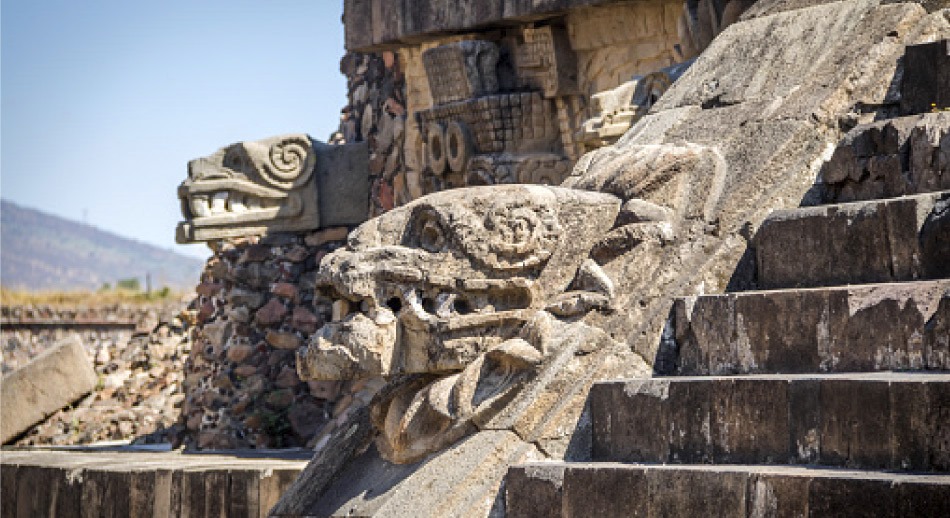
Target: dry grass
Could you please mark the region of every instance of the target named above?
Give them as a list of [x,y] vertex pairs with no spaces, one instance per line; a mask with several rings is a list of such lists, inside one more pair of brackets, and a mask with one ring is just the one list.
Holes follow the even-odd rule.
[[124,290],[120,289],[93,291],[42,291],[34,292],[14,290],[0,287],[0,304],[5,306],[24,305],[42,305],[68,307],[74,307],[78,305],[91,306],[103,306],[119,304],[130,305],[142,305],[181,300],[190,294],[165,288],[147,294],[140,291]]

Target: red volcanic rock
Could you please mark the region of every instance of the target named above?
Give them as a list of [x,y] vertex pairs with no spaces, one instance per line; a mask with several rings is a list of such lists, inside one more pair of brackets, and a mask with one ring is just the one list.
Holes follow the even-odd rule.
[[295,285],[290,283],[284,282],[276,283],[271,287],[271,292],[275,295],[291,299],[295,298],[297,294],[297,289]]
[[255,319],[258,324],[268,326],[276,324],[280,322],[286,314],[288,310],[278,299],[273,298],[255,313]]
[[293,309],[291,320],[291,324],[294,329],[304,333],[311,334],[317,330],[319,321],[318,317],[312,312],[306,308],[301,306],[298,306]]

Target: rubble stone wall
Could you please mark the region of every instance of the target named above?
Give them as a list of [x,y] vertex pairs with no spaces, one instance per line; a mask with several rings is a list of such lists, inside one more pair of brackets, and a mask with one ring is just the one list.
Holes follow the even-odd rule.
[[367,141],[369,149],[369,162],[371,186],[368,213],[371,218],[393,208],[396,204],[408,201],[405,190],[405,159],[403,154],[406,120],[406,95],[404,75],[401,62],[396,54],[389,51],[376,54],[347,53],[341,60],[341,71],[347,78],[349,104],[342,111],[339,137],[347,143]]
[[184,365],[186,395],[180,419],[184,429],[181,439],[188,447],[206,449],[307,447],[324,425],[343,412],[362,387],[338,382],[300,382],[295,365],[295,352],[330,316],[330,302],[315,294],[316,270],[322,257],[342,245],[349,229],[345,227],[334,227],[307,234],[295,233],[276,234],[260,238],[238,239],[218,244],[204,271],[198,289],[197,317],[198,324],[191,353]]

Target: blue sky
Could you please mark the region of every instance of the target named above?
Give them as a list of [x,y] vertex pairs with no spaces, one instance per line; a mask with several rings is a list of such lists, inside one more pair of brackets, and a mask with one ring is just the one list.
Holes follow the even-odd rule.
[[187,160],[208,154],[229,143],[291,132],[305,132],[322,141],[338,126],[340,110],[346,102],[345,80],[338,70],[343,51],[342,0],[166,0],[147,2],[132,0],[3,0],[0,15],[1,104],[0,196],[13,202],[90,224],[129,237],[199,257],[210,255],[205,245],[177,246],[174,242],[174,228],[180,217],[176,186],[185,178]]

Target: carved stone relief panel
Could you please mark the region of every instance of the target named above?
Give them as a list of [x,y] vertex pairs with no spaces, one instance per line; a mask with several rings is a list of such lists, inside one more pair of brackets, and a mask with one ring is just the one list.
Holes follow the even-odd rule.
[[571,47],[576,51],[580,90],[589,101],[581,120],[577,121],[578,131],[575,137],[585,152],[614,142],[644,115],[669,86],[684,73],[695,57],[710,44],[713,38],[738,18],[755,0],[658,0],[651,2],[620,4],[571,11],[566,18]]
[[[446,186],[458,186],[469,185],[470,161],[510,154],[508,161],[519,161],[518,157],[538,153],[550,154],[559,147],[559,132],[555,122],[555,107],[552,101],[542,98],[538,92],[497,94],[441,106],[419,113],[419,118],[425,140],[427,169],[430,174],[429,191],[440,190]],[[510,183],[521,183],[520,178],[512,178]],[[474,184],[484,184],[484,179]]]
[[696,34],[717,34],[745,8],[744,0],[719,3],[702,1],[654,0],[575,9],[550,19],[497,27],[451,36],[433,36],[423,43],[406,45],[398,51],[405,68],[408,116],[405,132],[405,200],[450,188],[498,183],[560,183],[583,153],[615,141],[632,126],[688,67],[688,62],[709,39]]
[[576,72],[565,32],[551,27],[527,27],[501,34],[496,41],[470,40],[446,43],[427,50],[421,53],[433,106],[414,112],[419,132],[415,145],[421,168],[421,191],[427,193],[455,187],[496,183],[522,183],[539,181],[556,184],[564,179],[573,161],[573,131],[562,131],[560,112],[565,106],[562,97],[572,95],[576,88]]
[[498,81],[496,69],[499,56],[499,49],[493,42],[479,40],[468,40],[439,46],[425,52],[423,58],[431,93],[436,104],[443,104],[494,93],[498,91]]
[[693,60],[670,66],[644,76],[639,76],[612,89],[592,95],[589,105],[590,118],[584,121],[575,136],[585,152],[616,142],[636,121],[643,117],[668,88],[686,71]]
[[540,90],[546,98],[577,94],[577,69],[575,55],[571,49],[566,30],[562,27],[550,26],[525,27],[522,32],[523,44],[517,46],[515,56],[520,86]]

